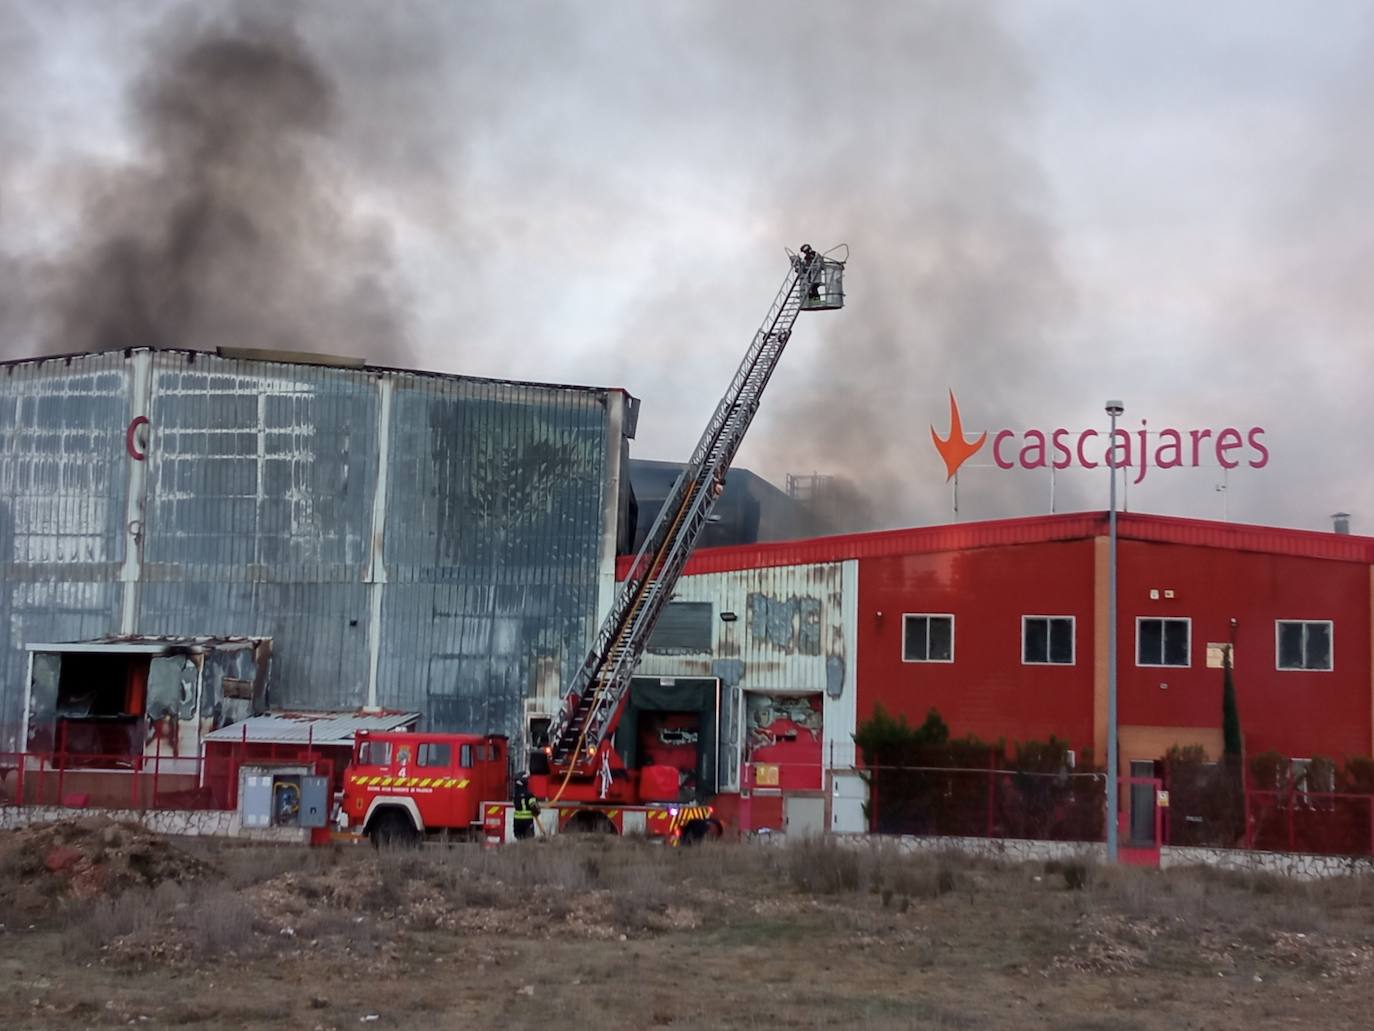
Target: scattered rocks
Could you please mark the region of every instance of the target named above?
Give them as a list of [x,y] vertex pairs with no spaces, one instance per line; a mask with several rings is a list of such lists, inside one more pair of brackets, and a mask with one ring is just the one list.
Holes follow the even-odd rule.
[[1141,943],[1157,936],[1160,932],[1159,928],[1147,922],[1131,921],[1119,916],[1106,914],[1094,914],[1079,921],[1075,942],[1070,944],[1068,951],[1055,956],[1045,974],[1069,970],[1080,972],[1117,975],[1135,971],[1147,963],[1148,951]]

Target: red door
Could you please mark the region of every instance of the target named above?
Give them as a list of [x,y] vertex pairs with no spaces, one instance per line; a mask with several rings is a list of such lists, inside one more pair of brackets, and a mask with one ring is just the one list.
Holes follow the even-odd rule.
[[1160,864],[1160,849],[1162,837],[1162,781],[1154,775],[1154,762],[1149,760],[1131,761],[1132,776],[1120,779],[1120,798],[1125,803],[1120,807],[1118,825],[1118,850],[1120,863],[1157,868]]
[[428,741],[419,745],[413,774],[415,799],[421,810],[427,825],[435,827],[452,827],[459,816],[456,803],[458,795],[449,784],[457,774],[454,769],[456,748],[453,743]]

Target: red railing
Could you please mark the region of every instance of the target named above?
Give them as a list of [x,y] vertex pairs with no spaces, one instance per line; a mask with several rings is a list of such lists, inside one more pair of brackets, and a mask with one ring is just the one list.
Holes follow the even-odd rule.
[[333,780],[334,760],[308,749],[265,749],[249,755],[235,747],[200,757],[54,752],[0,752],[0,806],[60,806],[74,808],[152,810],[232,810],[237,808],[240,771],[244,766],[301,765]]
[[1306,792],[1295,790],[1291,785],[1288,791],[1247,791],[1246,803],[1245,847],[1260,850],[1351,856],[1374,856],[1374,795],[1331,792]]
[[1069,841],[1100,841],[1104,839],[1105,802],[1103,774],[1087,773],[1035,773],[994,768],[982,769],[927,767],[867,767],[863,770],[869,786],[869,827],[876,833]]
[[[870,832],[937,837],[995,837],[1068,841],[1102,841],[1105,803],[1103,774],[1043,774],[991,769],[920,767],[865,767],[860,770],[868,786],[866,810]],[[1119,778],[1122,843],[1151,837],[1161,845],[1243,849],[1346,856],[1374,856],[1374,794],[1302,791],[1290,779],[1281,791],[1261,791],[1218,777],[1215,781],[1162,795],[1171,785],[1148,778]],[[1134,805],[1150,805],[1148,812],[1132,814]],[[751,781],[755,797],[761,794],[757,781]]]

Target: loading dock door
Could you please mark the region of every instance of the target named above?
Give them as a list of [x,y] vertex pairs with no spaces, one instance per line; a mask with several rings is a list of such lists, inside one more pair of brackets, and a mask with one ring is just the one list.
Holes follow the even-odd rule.
[[[696,775],[689,778],[690,786],[682,800],[706,801],[717,793],[717,748],[719,681],[713,678],[636,677],[632,680],[630,694],[614,738],[615,748],[628,768],[637,769],[646,763],[640,747],[640,726],[642,722],[656,734],[661,731],[671,742],[685,741],[692,733],[696,736],[689,746],[695,753]],[[676,714],[696,728],[686,731],[673,721],[662,719],[665,714]]]

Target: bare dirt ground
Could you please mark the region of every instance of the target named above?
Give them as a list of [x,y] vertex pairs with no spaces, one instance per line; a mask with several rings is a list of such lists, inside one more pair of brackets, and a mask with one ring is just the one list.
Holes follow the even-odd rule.
[[947,855],[903,855],[889,845],[715,845],[680,851],[602,838],[546,840],[491,852],[469,845],[377,854],[367,846],[312,850],[160,838],[90,817],[76,823],[0,834],[0,1027],[528,1028],[979,1028],[1136,1029],[1369,1028],[1374,997],[1374,879],[1306,884],[1197,869],[1154,872],[1034,864],[998,865]]

